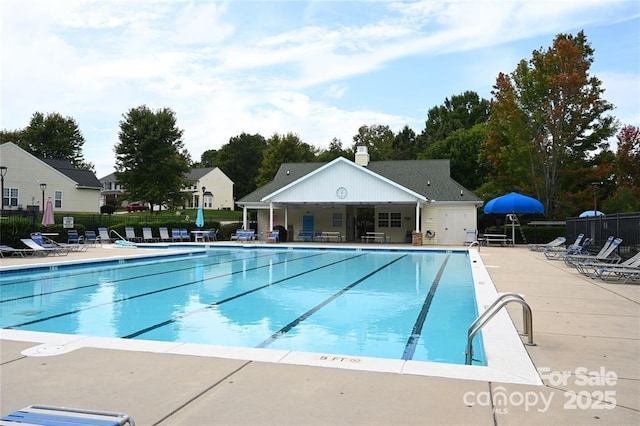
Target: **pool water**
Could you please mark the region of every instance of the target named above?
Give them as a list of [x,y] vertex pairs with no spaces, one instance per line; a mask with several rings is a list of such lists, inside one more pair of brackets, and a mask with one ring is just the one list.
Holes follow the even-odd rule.
[[[217,248],[194,255],[123,262],[94,263],[88,266],[50,267],[29,271],[5,271],[0,278],[0,327],[9,329],[150,340],[276,349],[346,355],[463,364],[468,327],[478,315],[471,266],[467,251],[407,251],[249,248]],[[482,342],[479,334],[474,341],[474,364],[485,365]]]

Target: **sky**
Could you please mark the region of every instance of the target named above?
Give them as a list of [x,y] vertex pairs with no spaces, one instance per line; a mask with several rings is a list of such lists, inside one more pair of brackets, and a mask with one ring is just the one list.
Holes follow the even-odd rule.
[[153,110],[169,108],[175,112],[185,147],[196,162],[205,150],[218,149],[240,133],[259,134],[267,138],[276,133],[297,133],[305,143],[325,149],[334,137],[350,148],[360,126],[387,125],[396,133],[407,125],[419,134],[424,128],[428,110],[469,89],[489,100],[498,73],[512,73],[519,61],[530,59],[534,50],[549,49],[557,33],[574,34],[583,29],[595,52],[591,72],[603,82],[603,98],[617,106],[612,113],[623,125],[640,126],[640,5],[639,1],[585,0],[333,1],[91,0],[1,0],[0,5],[1,56],[0,129],[9,130],[25,129],[34,113],[56,113],[75,119],[86,141],[82,149],[85,160],[94,163],[98,179],[113,172],[120,121],[127,112],[144,104]]

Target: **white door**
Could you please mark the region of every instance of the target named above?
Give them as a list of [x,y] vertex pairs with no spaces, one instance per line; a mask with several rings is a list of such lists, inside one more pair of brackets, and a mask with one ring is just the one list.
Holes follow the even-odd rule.
[[472,231],[476,229],[476,218],[472,211],[468,209],[466,210],[440,210],[439,215],[437,237],[438,244],[445,245],[462,245],[466,238],[468,230]]

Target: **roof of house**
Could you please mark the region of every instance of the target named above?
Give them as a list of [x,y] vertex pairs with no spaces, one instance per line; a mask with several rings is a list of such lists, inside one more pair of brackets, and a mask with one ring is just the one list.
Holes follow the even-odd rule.
[[39,160],[53,168],[75,182],[78,186],[88,188],[95,188],[100,189],[102,186],[100,182],[91,170],[83,170],[75,168],[70,161],[61,159],[55,159],[39,158]]
[[[450,177],[450,162],[447,158],[440,160],[414,160],[370,162],[366,167],[371,171],[421,195],[431,200],[442,201],[452,201],[481,202],[482,200]],[[240,204],[245,203],[259,202],[265,197],[283,187],[290,184],[323,166],[327,164],[323,162],[313,162],[309,163],[283,163],[272,181],[250,193],[237,202]]]

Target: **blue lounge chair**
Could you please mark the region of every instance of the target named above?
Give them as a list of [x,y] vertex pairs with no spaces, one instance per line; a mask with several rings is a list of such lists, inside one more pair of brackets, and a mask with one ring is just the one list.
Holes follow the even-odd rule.
[[86,232],[85,230],[84,240],[84,244],[88,246],[87,247],[92,245],[95,246],[98,240],[97,236],[95,232],[96,231],[87,230]]
[[563,258],[567,266],[575,266],[575,263],[592,261],[603,262],[616,263],[620,261],[620,257],[614,252],[618,247],[623,239],[610,236],[601,249],[596,255],[591,255],[587,253],[567,254]]
[[267,242],[271,242],[275,243],[279,242],[279,232],[278,230],[274,230],[274,231],[267,235]]
[[0,424],[5,425],[17,424],[40,425],[68,425],[87,426],[91,425],[112,426],[122,426],[127,424],[131,426],[135,426],[134,420],[128,415],[123,413],[52,406],[44,405],[31,405],[1,418]]
[[[36,232],[31,234],[31,241],[35,242],[39,246],[50,251],[51,253],[59,255],[68,255],[72,248],[67,247],[63,247],[60,245],[49,240],[45,240],[41,233]],[[29,247],[33,249],[35,247]]]
[[171,233],[171,241],[181,241],[182,239],[180,231],[180,229],[172,228]]
[[190,237],[189,232],[187,229],[180,229],[180,237],[182,241],[190,241]]

